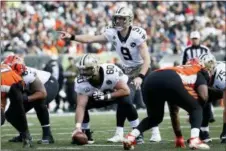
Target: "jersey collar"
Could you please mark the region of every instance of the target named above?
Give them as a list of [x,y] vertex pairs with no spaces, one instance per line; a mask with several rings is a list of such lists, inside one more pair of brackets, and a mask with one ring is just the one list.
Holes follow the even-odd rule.
[[132,27],[130,25],[129,30],[126,36],[127,37],[122,37],[122,36],[119,31],[117,32],[119,39],[122,43],[126,43],[127,39],[128,39],[131,32]]

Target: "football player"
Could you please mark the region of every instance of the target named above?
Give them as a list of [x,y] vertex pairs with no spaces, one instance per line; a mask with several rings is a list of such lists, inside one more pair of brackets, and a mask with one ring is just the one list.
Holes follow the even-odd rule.
[[[211,102],[216,101],[222,98],[223,96],[223,92],[225,85],[225,79],[224,81],[225,76],[223,70],[225,66],[226,65],[222,62],[216,63],[215,56],[211,55],[204,54],[199,56],[199,58],[195,58],[188,61],[186,64],[201,64],[207,68],[208,69],[211,76],[211,80],[208,84],[208,88],[209,98],[208,102]],[[208,123],[209,125],[209,119],[210,115],[208,114],[209,109],[209,105],[205,105],[203,108],[203,119],[202,124],[200,130],[200,134],[199,136],[202,141],[206,143],[211,142],[212,140],[209,135],[209,128]],[[172,122],[174,130],[176,137],[176,147],[181,147],[185,146],[180,127],[178,112],[180,110],[176,109],[174,110],[173,111],[173,117],[171,117]],[[221,139],[225,133],[224,127],[221,135]],[[217,79],[216,77],[217,73],[219,74],[221,73]],[[222,141],[223,143],[223,138]]]
[[[11,68],[19,74],[23,79],[25,83],[26,87],[26,93],[23,94],[23,99],[24,99],[23,103],[25,110],[25,112],[27,112],[33,108],[35,109],[38,118],[41,124],[43,133],[42,139],[38,141],[38,144],[47,144],[54,143],[54,140],[52,136],[51,131],[49,119],[49,115],[48,111],[47,106],[55,97],[57,95],[58,87],[58,83],[54,77],[52,77],[50,73],[32,68],[31,67],[27,67],[23,64],[23,60],[17,56],[15,55],[10,55],[5,58],[3,62],[11,66]],[[21,137],[21,133],[20,135],[15,137],[8,141],[13,142],[20,142],[22,141]]]
[[208,64],[209,66],[204,66],[201,64],[195,64],[191,65],[187,64],[187,65],[165,68],[156,71],[148,75],[147,79],[144,84],[143,94],[144,98],[144,102],[146,103],[148,117],[142,120],[138,127],[126,136],[124,140],[124,149],[130,149],[134,148],[135,142],[135,138],[141,133],[158,124],[162,122],[164,114],[164,105],[166,100],[171,103],[180,107],[184,109],[189,113],[191,126],[191,136],[189,140],[189,148],[194,149],[209,149],[209,146],[201,141],[199,137],[200,128],[202,123],[202,109],[205,104],[208,100],[208,86],[207,84],[210,78],[208,71],[210,71],[214,64]]
[[223,91],[223,101],[224,105],[223,120],[223,128],[220,138],[221,136],[221,143],[226,143],[226,63],[224,62],[219,62],[216,67],[215,69],[214,76],[214,82],[213,87],[214,87]]
[[[93,56],[89,54],[85,54],[87,55],[82,56],[77,65],[79,73],[79,76],[75,80],[75,90],[77,94],[76,119],[75,118],[76,124],[75,129],[73,135],[79,131],[83,131],[87,135],[88,139],[88,143],[95,143],[91,137],[89,121],[90,121],[88,110],[92,108],[99,108],[103,107],[117,103],[118,105],[116,114],[118,118],[127,118],[130,122],[132,128],[136,128],[138,124],[138,115],[130,99],[130,90],[127,84],[128,79],[127,75],[123,74],[122,70],[113,64],[98,64],[98,60]],[[122,121],[117,121],[117,126],[124,126],[124,122],[120,123]]]
[[[1,125],[3,125],[5,121],[5,117],[13,126],[17,125],[17,129],[21,134],[21,141],[23,142],[23,146],[26,147],[32,147],[32,142],[28,127],[27,121],[23,105],[23,96],[22,94],[24,86],[23,83],[22,78],[13,71],[9,66],[5,64],[1,64],[0,66],[1,70]],[[9,107],[5,113],[4,114],[6,104],[6,100],[8,96],[10,100],[10,104]]]
[[[112,17],[112,27],[108,27],[103,34],[99,35],[73,35],[64,31],[60,31],[60,38],[73,40],[78,42],[89,43],[104,43],[108,42],[112,43],[112,47],[114,51],[116,51],[120,58],[121,59],[124,72],[129,76],[129,86],[131,90],[130,94],[133,101],[136,89],[139,90],[143,81],[149,70],[150,66],[150,55],[148,51],[148,47],[146,42],[147,36],[146,32],[142,27],[133,26],[133,18],[134,18],[132,10],[127,7],[119,7]],[[114,142],[118,142],[122,139],[123,131],[122,126],[116,128],[115,136],[107,141]],[[125,119],[121,118],[122,121],[125,121]]]
[[[221,62],[217,62],[214,69],[212,73],[212,76],[210,84],[209,92],[211,97],[209,100],[210,101],[216,101],[223,98],[224,106],[223,120],[224,124],[223,123],[223,128],[222,132],[220,136],[221,140],[221,143],[226,143],[226,108],[225,110],[226,102],[225,98],[226,84],[226,67],[225,62],[219,61]],[[209,135],[209,128],[208,123],[209,125],[208,118],[207,120],[203,120],[203,122],[200,133],[200,138],[205,142],[211,142],[212,140]]]

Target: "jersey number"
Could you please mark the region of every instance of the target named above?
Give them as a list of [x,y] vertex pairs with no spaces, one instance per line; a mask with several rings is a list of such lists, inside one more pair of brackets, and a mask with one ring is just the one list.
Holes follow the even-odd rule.
[[124,47],[121,47],[121,52],[125,60],[132,60],[132,57],[128,48]]
[[114,66],[112,65],[108,65],[107,68],[106,73],[109,74],[114,74]]
[[219,80],[222,81],[224,79],[222,78],[226,76],[226,71],[221,70],[217,76],[217,79],[221,79]]

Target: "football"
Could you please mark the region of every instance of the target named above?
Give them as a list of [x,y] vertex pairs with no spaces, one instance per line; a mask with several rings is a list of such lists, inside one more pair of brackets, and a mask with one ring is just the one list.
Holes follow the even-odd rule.
[[83,145],[88,144],[88,139],[85,133],[81,132],[79,132],[75,133],[72,137],[72,144]]

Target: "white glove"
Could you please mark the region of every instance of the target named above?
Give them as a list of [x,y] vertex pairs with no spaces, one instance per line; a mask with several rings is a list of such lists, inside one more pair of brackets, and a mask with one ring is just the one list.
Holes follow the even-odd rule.
[[110,100],[111,98],[111,94],[110,93],[106,94],[102,93],[104,92],[99,91],[95,91],[93,94],[93,98],[97,101]]
[[97,101],[100,101],[104,100],[105,97],[103,92],[99,91],[95,91],[93,94],[93,98]]

